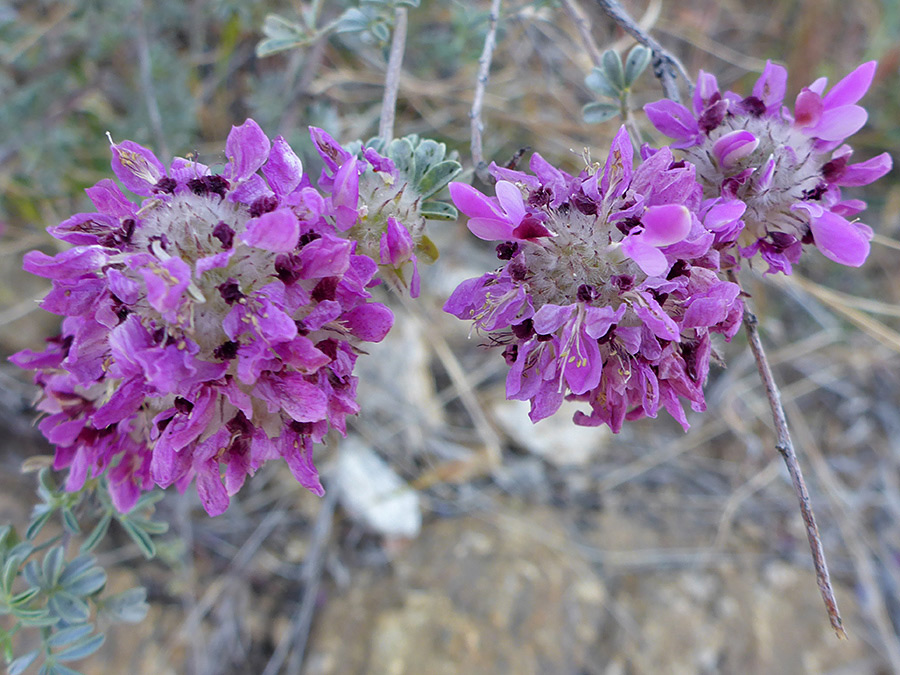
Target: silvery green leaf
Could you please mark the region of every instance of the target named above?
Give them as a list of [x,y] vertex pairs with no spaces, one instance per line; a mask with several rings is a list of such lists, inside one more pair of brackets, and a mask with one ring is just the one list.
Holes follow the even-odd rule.
[[108,530],[112,517],[111,513],[106,512],[82,544],[80,548],[80,553],[87,553],[93,550],[105,536]]
[[87,623],[68,627],[54,633],[47,639],[46,644],[51,647],[61,647],[75,642],[87,636],[95,629],[92,623]]
[[82,659],[96,652],[103,643],[105,639],[105,635],[101,633],[78,642],[54,655],[59,661],[70,661]]
[[153,535],[160,535],[165,533],[168,531],[169,527],[168,523],[161,521],[154,521],[143,518],[131,518],[130,520],[138,527],[148,534]]
[[458,218],[458,211],[454,206],[446,202],[434,201],[424,202],[421,208],[421,213],[426,219],[437,220],[444,220],[453,221]]
[[620,107],[616,104],[601,102],[594,102],[584,106],[582,112],[585,122],[590,123],[600,123],[611,119],[620,114]]
[[404,175],[408,176],[413,168],[414,156],[413,144],[406,138],[399,138],[392,140],[387,149],[387,155],[394,163],[398,171]]
[[131,510],[128,511],[126,515],[129,515],[137,513],[155,504],[164,498],[165,494],[162,490],[154,490],[143,494],[142,494]]
[[54,669],[53,675],[83,675],[82,673],[62,664],[58,663],[54,665]]
[[335,33],[356,32],[361,31],[366,29],[370,22],[369,17],[358,8],[350,7],[340,16],[335,25]]
[[10,525],[5,525],[0,528],[0,552],[2,552],[6,547],[8,537],[12,529]]
[[145,558],[152,559],[156,554],[156,547],[150,536],[127,518],[119,521],[131,539],[137,544]]
[[79,534],[82,530],[70,508],[64,508],[61,511],[62,518],[65,529],[72,534]]
[[45,505],[39,505],[35,507],[32,519],[25,533],[26,539],[33,540],[39,533],[52,515],[53,510]]
[[652,54],[651,50],[641,45],[635,45],[630,51],[626,59],[624,74],[626,86],[630,88],[632,85],[642,73],[650,62]]
[[264,35],[268,38],[279,40],[284,40],[291,39],[296,40],[304,35],[304,30],[300,25],[275,14],[270,14],[265,17],[262,29]]
[[107,580],[106,572],[101,567],[93,567],[83,574],[72,580],[64,585],[65,590],[79,597],[87,597],[102,589],[105,585]]
[[412,8],[418,8],[420,5],[420,0],[394,0],[394,4],[398,6],[403,5]]
[[390,39],[390,31],[387,25],[383,22],[377,22],[371,26],[370,31],[380,43],[387,43]]
[[47,588],[51,588],[57,585],[62,572],[65,559],[65,552],[62,546],[55,546],[46,553],[43,561],[42,570],[45,583]]
[[56,492],[57,486],[52,477],[48,468],[42,468],[38,475],[39,487],[51,495]]
[[60,576],[59,583],[64,586],[87,572],[95,565],[95,561],[91,556],[82,554],[73,559],[68,563]]
[[424,139],[415,149],[415,170],[410,179],[413,184],[417,184],[429,167],[441,161],[446,154],[446,146],[431,139]]
[[2,585],[2,590],[7,594],[11,593],[13,584],[18,573],[21,564],[25,556],[20,556],[13,553],[7,559],[3,569],[2,578],[0,578],[0,585]]
[[12,608],[10,613],[23,625],[36,627],[41,626],[51,626],[59,623],[59,617],[51,614],[47,609],[28,609]]
[[377,136],[371,138],[364,143],[365,147],[371,149],[380,154],[383,154],[383,151],[385,143],[383,138]]
[[587,87],[593,91],[603,96],[615,99],[619,98],[621,92],[611,83],[602,69],[595,67],[585,78],[584,82]]
[[435,194],[445,187],[449,182],[461,172],[462,168],[458,162],[448,160],[439,163],[431,167],[424,175],[418,183],[417,190],[424,200]]
[[146,588],[138,587],[104,598],[102,606],[105,613],[116,621],[127,623],[137,623],[143,620],[149,610],[149,606],[146,602]]
[[295,39],[264,39],[257,44],[255,51],[257,58],[264,58],[280,52],[296,48],[304,43]]
[[7,670],[7,675],[19,675],[25,671],[35,660],[38,656],[41,650],[34,650],[17,658],[8,665]]
[[625,80],[623,66],[620,56],[616,51],[611,49],[604,52],[602,59],[604,71],[609,81],[621,92],[625,87]]
[[32,586],[32,587],[13,596],[9,602],[10,606],[14,606],[23,605],[36,596],[41,591],[40,587]]
[[44,577],[41,571],[41,567],[36,560],[30,560],[25,565],[22,573],[25,580],[31,587],[43,588],[47,587]]
[[47,607],[51,613],[69,624],[81,623],[88,620],[90,613],[89,607],[85,601],[65,591],[58,591],[49,598]]

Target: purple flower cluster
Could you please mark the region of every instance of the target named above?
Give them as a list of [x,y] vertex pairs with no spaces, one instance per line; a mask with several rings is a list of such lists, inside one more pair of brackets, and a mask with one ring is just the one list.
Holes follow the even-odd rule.
[[[297,480],[316,494],[323,492],[312,459],[312,447],[331,427],[344,434],[347,416],[357,412],[355,366],[359,343],[380,341],[392,326],[392,312],[369,295],[379,263],[398,267],[410,259],[411,235],[395,220],[363,247],[344,236],[359,218],[357,159],[331,153],[337,146],[317,129],[312,134],[333,173],[325,196],[303,174],[300,160],[281,136],[270,141],[255,122],[248,120],[228,134],[225,167],[218,174],[196,161],[175,159],[167,169],[150,151],[130,141],[112,145],[112,169],[124,187],[144,199],[136,204],[110,179],[87,190],[97,212],[78,214],[49,230],[54,236],[75,246],[52,257],[36,250],[25,256],[25,270],[53,280],[53,288],[41,306],[64,317],[62,331],[42,352],[22,351],[11,359],[21,367],[34,369],[42,392],[40,429],[56,447],[55,469],[69,468],[67,488],[74,491],[106,470],[115,506],[128,511],[143,490],[175,484],[183,489],[194,480],[204,506],[212,516],[223,512],[244,481],[269,459],[284,458]],[[389,173],[389,161],[370,153],[370,163]]]
[[445,311],[473,322],[495,344],[503,345],[508,365],[507,398],[531,401],[531,420],[537,421],[555,413],[565,397],[589,403],[591,414],[576,413],[575,422],[582,425],[608,424],[617,433],[626,419],[655,416],[662,407],[686,429],[688,424],[680,399],[685,399],[695,411],[706,409],[702,387],[707,377],[711,353],[710,333],[723,333],[729,339],[739,327],[742,308],[737,285],[719,278],[720,253],[714,244],[740,228],[743,203],[718,197],[704,200],[692,165],[674,159],[669,149],[658,150],[634,169],[632,143],[624,127],[616,136],[604,167],[590,166],[576,177],[556,169],[535,153],[529,165],[534,175],[492,166],[497,197],[489,198],[466,184],[450,183],[454,204],[469,218],[468,227],[478,238],[500,241],[496,254],[503,264],[497,271],[461,283],[444,306]]
[[797,97],[792,113],[784,104],[788,72],[782,67],[769,62],[747,98],[730,91],[721,92],[714,76],[701,70],[694,93],[692,109],[668,100],[651,103],[644,108],[650,121],[659,131],[676,140],[672,147],[682,149],[683,157],[694,164],[706,197],[738,198],[748,206],[743,218],[745,228],[736,242],[741,256],[751,258],[758,252],[769,265],[769,271],[789,273],[802,254],[802,244],[814,244],[827,258],[845,265],[860,266],[868,256],[872,229],[850,218],[865,208],[864,201],[842,199],[840,187],[867,185],[887,173],[893,164],[887,152],[864,162],[849,164],[853,149],[843,141],[858,131],[866,122],[868,112],[857,103],[871,86],[877,63],[864,63],[826,92],[827,79],[821,78],[802,90]]

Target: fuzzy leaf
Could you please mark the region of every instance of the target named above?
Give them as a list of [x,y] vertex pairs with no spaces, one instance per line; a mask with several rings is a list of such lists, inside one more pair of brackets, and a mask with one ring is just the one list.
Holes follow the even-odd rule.
[[150,536],[143,530],[129,519],[123,517],[120,522],[126,532],[133,541],[137,544],[145,558],[152,559],[156,554],[156,547]]
[[70,508],[63,508],[61,511],[62,518],[65,529],[72,534],[79,534],[82,530]]
[[620,114],[620,107],[616,104],[601,102],[588,103],[583,107],[582,112],[585,122],[593,124],[607,121]]
[[408,176],[414,171],[414,152],[412,143],[406,138],[399,138],[393,140],[389,145],[387,149],[388,157],[393,161],[399,172]]
[[95,561],[91,556],[85,555],[79,555],[68,563],[60,576],[59,583],[61,586],[65,586],[89,571],[95,565]]
[[81,575],[64,585],[65,590],[79,597],[87,597],[99,591],[105,586],[107,579],[106,572],[101,568],[97,567],[93,567],[85,573]]
[[371,21],[367,15],[357,8],[353,7],[344,11],[335,24],[335,33],[356,32],[365,30]]
[[275,14],[270,14],[265,17],[262,29],[264,34],[268,38],[277,39],[296,39],[304,34],[303,28],[299,25]]
[[415,149],[414,156],[414,160],[415,168],[413,174],[409,177],[412,184],[417,184],[428,169],[432,166],[442,161],[446,154],[446,146],[431,139],[423,139]]
[[36,627],[41,626],[51,626],[59,623],[59,617],[51,614],[47,609],[25,609],[13,608],[11,613],[23,625]]
[[33,540],[40,532],[52,515],[53,511],[49,508],[44,509],[44,505],[38,505],[35,509],[32,519],[25,533],[26,539]]
[[602,69],[595,67],[585,78],[584,82],[587,87],[593,91],[601,95],[609,98],[618,99],[621,93],[610,81]]
[[32,587],[13,596],[9,602],[10,606],[14,606],[23,605],[40,593],[41,589],[38,587],[32,586]]
[[623,65],[619,54],[614,50],[609,49],[603,54],[602,59],[604,70],[608,80],[612,84],[621,92],[625,87],[625,79]]
[[54,633],[47,639],[46,644],[51,647],[61,647],[75,642],[87,636],[95,629],[92,623],[87,623],[68,627]]
[[87,553],[93,550],[105,536],[108,530],[112,517],[111,513],[106,512],[82,544],[80,548],[80,553]]
[[30,587],[44,588],[47,586],[39,564],[36,560],[31,560],[26,563],[21,574]]
[[304,45],[304,42],[293,39],[264,39],[257,44],[255,51],[257,58],[263,58],[288,50]]
[[78,642],[54,655],[60,661],[70,661],[82,659],[96,652],[105,640],[105,635],[101,633]]
[[62,546],[55,546],[48,551],[43,560],[42,571],[45,584],[47,588],[51,588],[57,585],[65,562],[65,552]]
[[437,220],[445,220],[452,221],[458,219],[458,211],[454,206],[448,203],[439,201],[430,201],[423,203],[421,209],[421,213],[426,219]]
[[87,620],[90,615],[90,610],[88,605],[81,599],[65,591],[59,591],[50,597],[47,607],[53,615],[69,624],[81,623]]
[[419,193],[423,199],[427,199],[441,190],[455,177],[462,171],[461,165],[457,162],[451,160],[447,160],[439,163],[431,167],[425,174],[419,182],[417,188]]
[[146,589],[139,586],[103,599],[103,612],[116,621],[127,623],[138,623],[144,619],[150,607],[146,602]]
[[635,45],[630,51],[626,59],[624,74],[626,87],[630,88],[650,63],[652,54],[651,50],[641,45]]
[[19,675],[25,671],[35,660],[38,656],[41,650],[34,650],[17,658],[8,665],[7,670],[7,675]]

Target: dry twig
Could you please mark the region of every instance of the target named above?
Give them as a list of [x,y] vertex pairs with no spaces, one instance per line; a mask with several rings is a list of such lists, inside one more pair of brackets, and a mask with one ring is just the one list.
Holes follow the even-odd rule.
[[650,49],[652,53],[652,62],[655,76],[659,79],[666,97],[676,102],[681,102],[677,84],[677,75],[681,74],[690,88],[691,80],[684,67],[676,57],[669,52],[654,38],[640,27],[625,10],[618,0],[598,0],[599,5],[605,13],[617,23],[636,40]]
[[481,117],[483,102],[496,40],[497,25],[498,25],[501,0],[492,0],[489,21],[489,28],[486,36],[483,50],[479,60],[479,68],[470,115],[471,125],[471,154],[476,173],[482,181],[487,182],[487,165],[484,159],[482,135],[484,126]]
[[394,29],[385,79],[385,88],[382,103],[379,127],[379,136],[388,144],[393,138],[397,98],[400,80],[400,73],[404,55],[407,29],[407,9],[399,6],[395,11]]
[[[772,373],[759,335],[758,320],[745,302],[743,322],[749,343],[765,388],[775,427],[776,437],[776,448],[783,458],[791,478],[800,506],[801,514],[805,524],[818,584],[832,627],[839,638],[847,638],[833,590],[824,551],[807,489],[792,442],[779,390]],[[738,283],[735,271],[730,269],[728,275],[731,282]]]

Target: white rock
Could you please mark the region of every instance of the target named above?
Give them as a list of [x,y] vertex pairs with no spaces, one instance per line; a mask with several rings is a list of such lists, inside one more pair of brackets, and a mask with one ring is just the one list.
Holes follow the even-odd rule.
[[574,411],[579,409],[579,403],[565,401],[559,410],[553,415],[535,424],[528,417],[530,402],[513,400],[496,403],[492,410],[494,417],[504,431],[517,443],[534,454],[557,466],[585,465],[607,444],[610,434],[607,427],[584,427],[575,425],[572,419]]
[[335,470],[335,480],[340,502],[351,517],[372,530],[387,537],[412,539],[417,536],[421,528],[421,513],[419,495],[395,473],[391,467],[357,437],[348,436],[341,444]]

